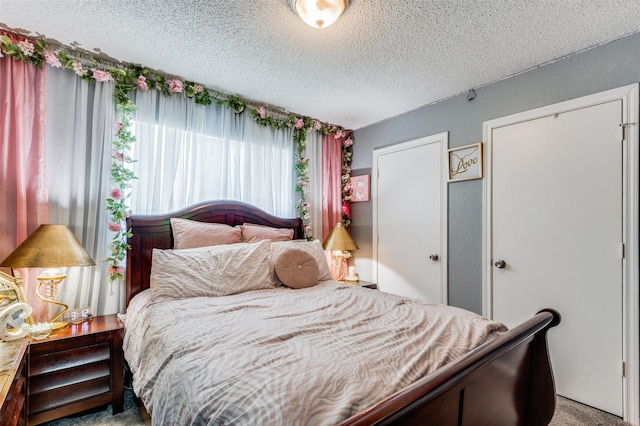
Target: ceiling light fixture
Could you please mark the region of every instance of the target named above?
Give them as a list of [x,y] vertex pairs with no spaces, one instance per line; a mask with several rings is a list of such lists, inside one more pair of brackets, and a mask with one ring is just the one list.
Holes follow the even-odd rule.
[[349,0],[290,0],[291,7],[300,17],[308,25],[315,28],[325,28],[333,24],[339,18],[349,5]]

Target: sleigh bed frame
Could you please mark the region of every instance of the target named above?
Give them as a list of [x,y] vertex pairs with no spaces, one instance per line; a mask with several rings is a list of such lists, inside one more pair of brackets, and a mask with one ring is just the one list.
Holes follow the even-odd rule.
[[[554,310],[546,309],[514,328],[381,401],[343,421],[341,425],[403,424],[464,425],[548,425],[555,409],[555,386],[548,352],[546,332],[560,322],[560,315]],[[169,218],[176,217],[211,223],[225,223],[233,226],[250,223],[294,230],[294,239],[304,238],[301,219],[285,219],[276,217],[245,203],[230,201],[204,202],[167,215],[132,216],[127,219],[127,227],[133,234],[129,241],[126,278],[126,305],[137,294],[149,287],[152,253],[153,248],[168,249],[174,247]]]

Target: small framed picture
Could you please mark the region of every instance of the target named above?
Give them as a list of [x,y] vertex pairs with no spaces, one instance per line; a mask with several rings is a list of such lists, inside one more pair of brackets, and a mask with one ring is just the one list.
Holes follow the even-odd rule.
[[482,148],[482,142],[477,143],[450,149],[448,151],[448,182],[482,178],[483,177]]
[[355,176],[350,178],[351,188],[351,202],[364,202],[370,200],[370,175],[363,175],[359,176]]

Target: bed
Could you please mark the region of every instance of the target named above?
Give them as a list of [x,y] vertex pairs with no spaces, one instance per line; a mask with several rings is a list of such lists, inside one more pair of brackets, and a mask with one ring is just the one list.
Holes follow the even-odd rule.
[[[545,333],[560,322],[560,315],[552,309],[544,310],[508,332],[503,326],[458,308],[426,304],[364,288],[322,279],[317,285],[291,289],[281,285],[270,288],[252,288],[231,294],[199,294],[182,295],[183,288],[191,288],[185,279],[176,280],[170,267],[166,276],[158,272],[164,255],[168,266],[177,265],[176,257],[201,253],[209,248],[174,250],[173,219],[239,227],[252,224],[290,232],[294,244],[312,245],[304,240],[302,220],[277,218],[248,204],[232,201],[205,202],[167,215],[130,216],[126,223],[132,234],[126,272],[125,356],[133,373],[134,391],[150,413],[154,424],[322,424],[547,425],[555,410],[555,389]],[[243,257],[237,254],[246,248],[252,250],[249,257],[280,243],[256,242],[215,248],[215,254],[233,250],[233,261]],[[453,327],[463,330],[455,343],[440,344],[441,340],[453,340]],[[274,255],[269,252],[270,277],[277,283],[273,269]],[[429,344],[402,337],[415,332]],[[156,261],[153,277],[156,299],[151,296],[152,260]],[[191,274],[191,265],[178,276],[199,275]],[[443,331],[434,338],[430,333],[440,327]]]

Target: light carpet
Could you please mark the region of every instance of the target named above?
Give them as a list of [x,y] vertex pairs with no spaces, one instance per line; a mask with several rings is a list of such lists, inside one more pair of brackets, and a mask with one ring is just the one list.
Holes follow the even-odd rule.
[[[125,390],[125,397],[124,412],[116,415],[111,415],[111,405],[102,410],[77,416],[72,416],[46,423],[47,426],[101,426],[105,425],[128,426],[142,426],[144,423],[134,395],[131,390]],[[549,426],[630,426],[618,417],[562,397],[558,397],[555,414]]]

